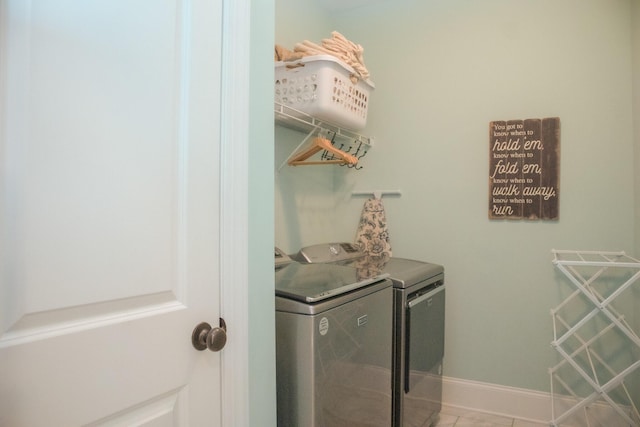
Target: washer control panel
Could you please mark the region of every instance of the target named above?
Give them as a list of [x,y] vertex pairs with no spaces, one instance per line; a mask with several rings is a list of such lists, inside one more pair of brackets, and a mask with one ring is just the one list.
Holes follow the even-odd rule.
[[280,249],[277,247],[275,247],[275,266],[276,270],[281,267],[282,267],[292,262],[292,259]]
[[350,243],[326,243],[303,247],[294,257],[294,259],[303,263],[326,263],[350,260],[353,259],[363,257],[364,253],[359,248],[356,244]]

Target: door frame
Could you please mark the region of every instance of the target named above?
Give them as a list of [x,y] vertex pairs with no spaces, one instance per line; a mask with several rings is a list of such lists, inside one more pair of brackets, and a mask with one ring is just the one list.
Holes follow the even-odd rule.
[[221,402],[223,426],[249,426],[249,372],[248,355],[249,351],[248,296],[248,159],[250,94],[249,89],[250,39],[250,0],[223,0],[222,74],[221,109],[220,205],[220,312],[228,326],[228,344],[221,354]]

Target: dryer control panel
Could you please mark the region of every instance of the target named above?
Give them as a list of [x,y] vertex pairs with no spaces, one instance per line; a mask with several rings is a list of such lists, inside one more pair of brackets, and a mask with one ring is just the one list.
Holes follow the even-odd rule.
[[295,260],[304,263],[327,263],[343,261],[359,258],[364,256],[364,254],[355,243],[328,243],[309,246],[302,248],[294,257]]
[[293,260],[286,254],[282,250],[277,247],[275,247],[275,266],[276,270],[279,268],[284,266],[292,262]]

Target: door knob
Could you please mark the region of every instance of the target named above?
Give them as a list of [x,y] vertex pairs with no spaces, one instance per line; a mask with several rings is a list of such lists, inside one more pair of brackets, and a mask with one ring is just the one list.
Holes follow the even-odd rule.
[[223,349],[227,341],[226,330],[226,322],[221,317],[219,320],[220,327],[213,327],[205,321],[196,326],[192,333],[192,344],[197,350],[202,351],[208,348],[210,351],[217,352]]

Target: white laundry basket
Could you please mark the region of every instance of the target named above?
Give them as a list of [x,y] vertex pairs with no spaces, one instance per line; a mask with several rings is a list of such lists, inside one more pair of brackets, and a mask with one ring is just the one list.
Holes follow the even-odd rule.
[[307,56],[297,61],[286,62],[280,61],[275,63],[275,102],[279,103],[303,112],[318,119],[352,130],[360,130],[366,126],[367,114],[371,93],[375,87],[372,81],[360,79],[352,68],[332,55]]

